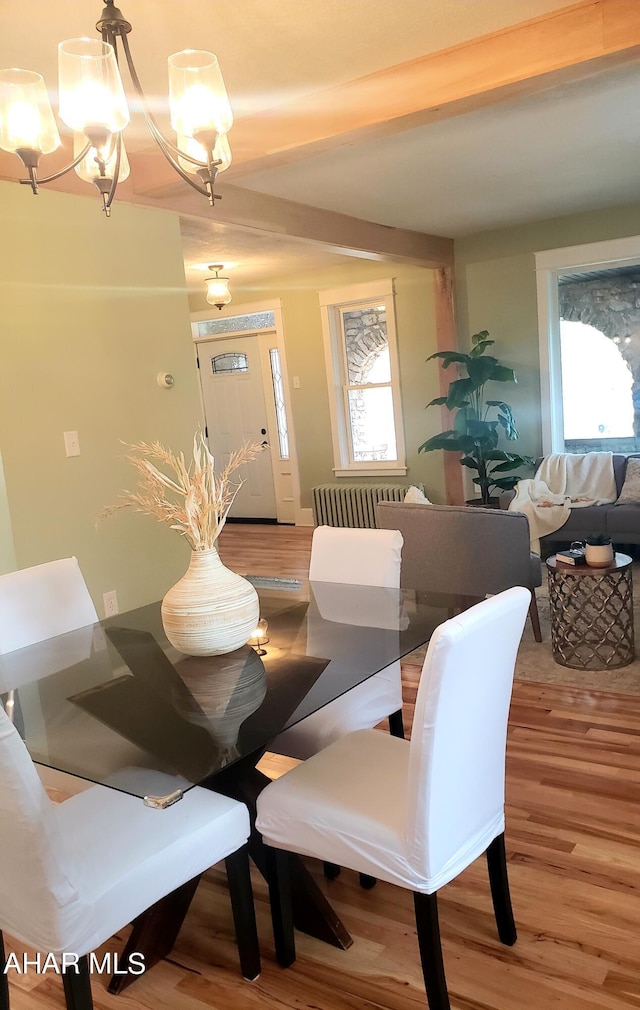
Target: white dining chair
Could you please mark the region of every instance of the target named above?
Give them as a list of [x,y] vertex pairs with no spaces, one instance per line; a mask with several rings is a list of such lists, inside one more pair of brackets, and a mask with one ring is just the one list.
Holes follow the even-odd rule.
[[[76,557],[68,557],[0,575],[0,657],[46,640],[59,639],[48,649],[46,666],[50,673],[88,657],[92,643],[91,628],[99,619]],[[36,727],[38,706],[33,687],[29,682],[37,674],[31,661],[25,661],[22,665],[12,664],[10,682],[5,682],[4,671],[0,671],[0,692],[5,693],[5,710],[13,719],[16,688],[23,694],[30,693],[31,736],[44,737],[44,727]],[[39,765],[39,773],[46,785],[71,791],[85,787],[81,780]],[[76,636],[71,642],[58,637],[87,627],[87,636]]]
[[[67,1010],[91,1010],[92,1004],[87,954],[147,909],[222,859],[226,860],[242,975],[251,980],[260,973],[260,961],[246,843],[250,829],[248,809],[242,803],[196,786],[177,803],[164,810],[150,809],[138,798],[98,785],[61,803],[50,802],[24,744],[7,715],[0,708],[0,929],[39,951],[61,957],[63,953],[78,955],[78,974],[72,969],[63,974]],[[0,975],[0,1009],[9,1010],[7,975]],[[6,963],[0,932],[0,958]]]
[[[347,733],[360,729],[373,727],[386,718],[392,735],[403,736],[401,671],[399,661],[392,664],[280,734],[269,746],[269,751],[300,759],[306,759]],[[313,582],[382,587],[400,589],[400,564],[403,539],[398,531],[320,526],[314,530],[308,579]]]
[[12,572],[0,576],[0,654],[7,653],[94,623],[99,619],[76,558],[70,557]]
[[332,861],[412,891],[423,973],[430,1010],[450,1010],[439,932],[436,892],[486,851],[494,910],[500,941],[511,946],[517,938],[511,905],[504,845],[504,801],[506,733],[516,655],[530,601],[530,591],[519,586],[487,599],[440,626],[432,636],[421,675],[410,742],[376,731],[361,731],[345,736],[266,787],[258,798],[256,825],[268,847],[270,895],[278,961],[285,966],[296,960],[286,853],[292,852]]

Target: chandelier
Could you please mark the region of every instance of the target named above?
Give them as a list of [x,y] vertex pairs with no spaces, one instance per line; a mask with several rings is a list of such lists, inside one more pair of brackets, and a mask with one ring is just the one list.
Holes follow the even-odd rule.
[[17,69],[0,70],[0,148],[19,156],[29,176],[19,180],[37,194],[39,185],[54,181],[74,169],[80,178],[97,186],[108,217],[118,184],[129,176],[130,168],[122,137],[130,117],[118,64],[120,46],[150,134],[172,168],[196,191],[208,197],[211,206],[220,196],[214,192],[215,177],[230,166],[231,156],[227,135],[234,119],[216,55],[202,50],[185,50],[168,57],[170,118],[177,142],[172,143],[162,133],[148,107],[130,52],[128,37],[132,27],[112,1],[108,0],[96,27],[103,39],[79,38],[58,43],[59,95],[59,117],[74,134],[74,159],[56,174],[38,178],[39,158],[56,150],[62,144],[43,77],[35,72]]
[[232,296],[229,290],[229,281],[227,277],[218,277],[219,271],[223,269],[223,264],[211,264],[208,269],[215,272],[215,276],[204,279],[207,287],[206,298],[207,302],[216,306],[220,310],[232,301]]

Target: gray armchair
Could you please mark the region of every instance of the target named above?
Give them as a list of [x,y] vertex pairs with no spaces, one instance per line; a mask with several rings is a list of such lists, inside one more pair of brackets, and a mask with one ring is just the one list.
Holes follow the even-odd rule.
[[400,530],[404,539],[401,568],[401,587],[424,592],[453,594],[470,598],[467,605],[489,594],[496,594],[511,587],[520,586],[530,589],[532,594],[529,612],[536,642],[542,642],[535,590],[543,582],[540,558],[531,552],[528,520],[524,514],[485,508],[415,504],[381,501],[375,507],[378,528]]

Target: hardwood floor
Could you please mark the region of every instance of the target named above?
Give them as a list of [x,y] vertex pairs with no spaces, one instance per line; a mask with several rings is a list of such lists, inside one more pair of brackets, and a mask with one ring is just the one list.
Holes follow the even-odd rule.
[[[507,848],[512,896],[519,936],[515,947],[503,947],[497,939],[484,860],[480,860],[440,892],[440,921],[452,1010],[618,1010],[640,1006],[640,698],[518,681],[514,688],[507,757]],[[426,1006],[414,927],[411,894],[381,883],[371,891],[360,890],[356,874],[345,870],[337,880],[327,882],[316,865],[312,868],[355,939],[346,953],[298,934],[298,961],[287,971],[275,965],[265,884],[256,873],[254,879],[263,970],[256,983],[243,982],[239,974],[224,874],[215,868],[205,876],[171,957],[116,998],[105,993],[106,976],[92,976],[96,1008],[196,1010],[202,1006],[223,1010],[286,1010],[293,1008],[414,1010]],[[305,575],[312,531],[306,529],[228,526],[223,535],[220,555],[235,571]],[[10,974],[12,1010],[37,1010],[64,1005],[59,977]],[[406,725],[410,725],[420,664],[412,660],[402,666],[406,685]],[[103,948],[120,951],[125,932]],[[282,760],[264,766],[279,774],[287,763]]]

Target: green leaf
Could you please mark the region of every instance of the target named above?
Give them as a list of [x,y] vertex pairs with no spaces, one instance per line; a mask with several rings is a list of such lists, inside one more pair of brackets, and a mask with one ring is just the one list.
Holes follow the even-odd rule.
[[518,476],[511,476],[498,479],[492,480],[490,486],[504,490],[511,490],[514,488],[521,478]]
[[506,473],[511,470],[516,470],[520,467],[534,467],[535,461],[528,456],[509,456],[511,457],[499,466],[493,468],[495,474],[502,473]]
[[486,402],[487,406],[493,406],[498,408],[505,414],[510,416],[513,422],[513,417],[512,408],[508,404],[503,401],[493,400],[487,400]]
[[452,430],[448,430],[429,439],[419,447],[418,452],[426,452],[441,449],[448,451],[457,451],[461,452],[466,451],[463,445],[457,444],[461,441],[458,433]]
[[471,456],[464,456],[460,461],[461,465],[473,469],[478,470],[478,462]]
[[441,396],[431,400],[426,406],[427,407],[434,405],[444,405],[447,401],[447,396]]
[[507,440],[517,440],[519,437],[519,432],[514,423],[502,414],[498,415],[498,421],[504,429]]
[[[483,330],[476,333],[471,336],[471,342],[473,346],[477,345],[481,342],[486,341],[489,336],[489,332],[487,330]],[[490,343],[494,343],[494,341],[490,341]]]
[[491,379],[498,365],[497,359],[491,356],[486,357],[480,357],[471,361],[468,366],[468,375],[473,382],[476,389]]
[[453,425],[456,432],[461,435],[466,435],[467,431],[469,416],[469,410],[466,405],[462,405],[457,411],[454,417]]
[[507,440],[514,440],[519,437],[519,433],[516,427],[512,410],[510,406],[502,401],[492,401],[487,401],[487,406],[493,406],[498,408],[503,412],[498,414],[498,422],[504,429]]
[[508,367],[501,365],[496,365],[493,373],[491,376],[491,381],[512,382],[516,383],[517,381],[514,370]]
[[514,423],[509,423],[508,419],[501,415],[499,415],[498,420],[500,424],[504,427],[507,440],[517,440],[519,437],[519,432]]
[[526,461],[520,457],[514,457],[492,468],[492,473],[506,472],[514,470],[526,464]]
[[493,440],[494,436],[497,443],[497,431],[498,421],[482,421],[475,419],[469,419],[467,423],[467,429],[469,434],[477,438],[489,438]]
[[463,378],[450,382],[446,403],[446,406],[450,409],[457,409],[468,406],[468,397],[474,388],[473,384],[469,378]]
[[470,359],[470,356],[464,353],[452,351],[437,351],[425,360],[429,361],[436,358],[442,359],[442,368],[448,368],[450,364],[455,363],[467,364]]
[[484,353],[485,349],[490,346],[494,344],[494,340],[485,340],[478,344],[472,349],[471,354],[471,358],[476,358]]

